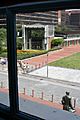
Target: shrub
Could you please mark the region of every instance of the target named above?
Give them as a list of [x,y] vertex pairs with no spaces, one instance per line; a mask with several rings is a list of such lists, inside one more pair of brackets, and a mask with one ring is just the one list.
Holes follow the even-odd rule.
[[47,52],[44,50],[17,50],[17,59],[24,59],[37,56],[43,54]]
[[[17,50],[17,59],[20,60],[28,58],[33,57],[44,54],[49,53],[47,52],[57,50],[62,48],[52,48],[54,49],[44,50]],[[7,57],[7,49],[4,49],[2,53],[1,51],[0,57]]]
[[51,41],[51,45],[52,47],[55,46],[60,46],[63,42],[64,41],[63,38],[56,38],[58,39],[54,39]]

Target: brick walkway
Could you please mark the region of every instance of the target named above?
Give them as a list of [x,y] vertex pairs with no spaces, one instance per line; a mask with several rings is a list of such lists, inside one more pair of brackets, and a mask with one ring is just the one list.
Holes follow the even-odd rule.
[[[55,61],[64,57],[69,56],[75,53],[80,52],[80,45],[73,45],[68,47],[64,47],[61,49],[56,51],[52,51],[48,53],[48,63],[53,62],[51,61]],[[46,64],[47,62],[47,55],[45,54],[43,55],[42,55],[31,58],[23,60],[24,63],[26,63],[39,66],[40,64],[40,67]]]

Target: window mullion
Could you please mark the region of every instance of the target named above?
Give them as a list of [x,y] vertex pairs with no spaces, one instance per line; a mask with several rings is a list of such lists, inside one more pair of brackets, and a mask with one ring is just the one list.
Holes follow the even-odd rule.
[[19,108],[19,107],[18,103],[19,105],[18,98],[18,85],[17,70],[17,61],[16,46],[16,15],[8,9],[6,10],[7,22],[7,42],[8,56],[8,70],[9,84],[9,91],[10,105],[10,109],[11,113],[15,116],[16,112],[18,112]]

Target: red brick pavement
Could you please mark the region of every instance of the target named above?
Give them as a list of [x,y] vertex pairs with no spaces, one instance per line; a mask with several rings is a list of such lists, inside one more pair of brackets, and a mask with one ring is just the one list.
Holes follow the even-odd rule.
[[[71,45],[73,46],[64,47],[61,49],[56,51],[52,51],[48,53],[48,63],[55,61],[64,57],[69,56],[75,53],[80,52],[80,45]],[[39,63],[41,67],[42,66],[47,63],[47,55],[45,54],[43,55],[42,55],[28,59],[23,60],[24,63],[26,63],[34,65],[38,65],[39,67]]]

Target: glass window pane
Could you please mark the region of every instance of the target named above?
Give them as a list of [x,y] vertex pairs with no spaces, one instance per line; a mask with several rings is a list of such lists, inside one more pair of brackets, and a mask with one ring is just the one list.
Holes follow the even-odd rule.
[[1,103],[5,105],[9,106],[9,89],[8,74],[8,66],[7,51],[7,33],[6,26],[7,28],[6,23],[6,16],[2,14],[0,14],[0,103]]
[[[35,104],[28,106],[28,103],[27,105],[26,101],[31,102],[26,99],[24,100],[23,94],[25,91],[25,98],[33,96],[34,95],[31,95],[36,93],[36,98],[40,98],[43,91],[43,88],[37,86],[38,83],[41,87],[41,83],[42,84],[40,80],[41,78],[42,77],[38,78],[38,82],[36,76],[34,77],[33,78],[31,74],[28,74],[32,72],[30,71],[35,71],[35,70],[40,68],[46,65],[48,61],[48,57],[45,53],[45,58],[43,57],[38,61],[35,60],[31,61],[32,58],[36,56],[47,52],[49,46],[48,40],[54,37],[54,23],[53,18],[55,15],[55,20],[57,15],[57,14],[56,10],[54,14],[49,11],[47,13],[47,11],[45,12],[34,12],[32,13],[16,14],[16,26],[17,42],[16,40],[17,46],[17,58],[18,76],[18,85],[19,83],[18,89],[20,94],[19,99],[19,109],[27,113],[33,114],[37,116],[35,112],[34,113],[30,112],[33,108],[29,108],[31,107],[35,105]],[[46,78],[47,76],[47,70],[46,72]],[[26,102],[26,106],[25,104]],[[27,109],[28,108],[30,109]],[[37,109],[36,110],[37,112]]]
[[[17,42],[16,40],[17,46],[17,59],[18,81],[19,101],[19,110],[28,113],[41,117],[44,113],[43,114],[41,110],[46,108],[47,107],[42,105],[44,104],[47,105],[52,112],[52,107],[51,109],[50,104],[56,103],[57,105],[61,105],[61,99],[63,95],[64,95],[66,91],[70,91],[70,92],[72,96],[73,106],[74,104],[74,99],[77,97],[78,101],[75,106],[80,106],[79,104],[80,98],[78,95],[80,91],[79,86],[76,85],[76,81],[78,85],[79,79],[78,80],[79,76],[77,78],[77,68],[79,71],[79,64],[78,64],[76,69],[76,63],[72,64],[72,60],[76,61],[80,59],[79,56],[74,56],[70,58],[69,59],[69,60],[65,60],[65,56],[68,57],[76,52],[80,52],[80,48],[79,46],[80,40],[78,39],[74,39],[76,34],[76,31],[71,31],[72,29],[76,30],[76,26],[75,26],[70,23],[71,18],[71,14],[68,13],[68,10],[63,10],[61,11],[54,11],[26,13],[21,14],[23,13],[16,14],[16,28]],[[73,75],[75,71],[75,75],[76,77],[75,80]],[[59,59],[60,59],[59,63],[57,63]],[[75,85],[77,87],[71,87]],[[72,14],[72,18],[73,20],[73,16]],[[79,30],[78,25],[77,28]],[[72,83],[72,85],[70,84],[68,83]],[[71,59],[70,63],[69,62]]]

